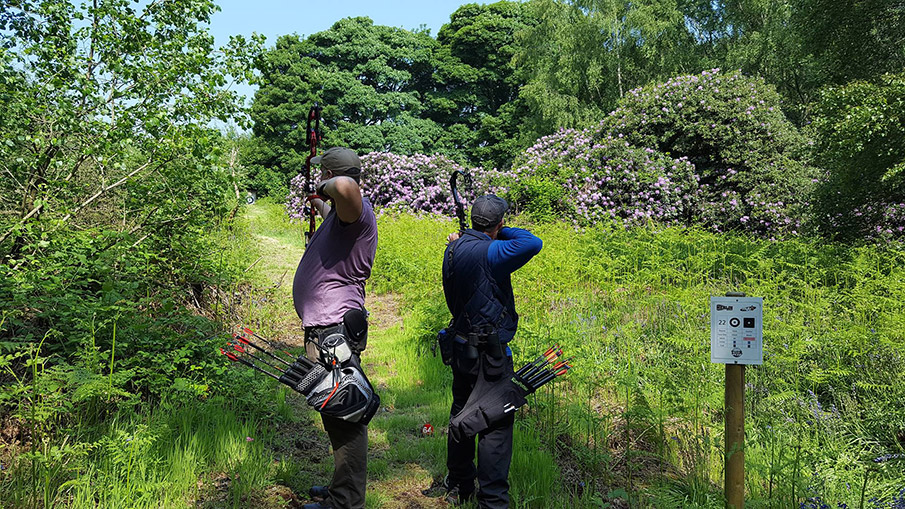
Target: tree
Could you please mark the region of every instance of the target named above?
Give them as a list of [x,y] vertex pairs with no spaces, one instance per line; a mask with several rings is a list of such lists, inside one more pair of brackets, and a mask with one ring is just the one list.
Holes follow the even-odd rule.
[[888,72],[898,72],[905,68],[905,2],[899,0],[798,0],[793,20],[801,35],[805,49],[816,57],[822,83],[841,85],[852,80],[870,80]]
[[527,83],[519,94],[527,103],[533,116],[526,125],[537,135],[548,134],[558,127],[573,127],[589,125],[602,118],[628,90],[655,80],[696,69],[694,40],[674,0],[647,0],[640,2],[609,0],[579,0],[568,2],[557,0],[538,0],[531,4],[540,23],[524,32],[517,61],[528,73]]
[[436,91],[430,94],[428,116],[457,135],[458,144],[472,162],[485,162],[500,167],[508,166],[523,141],[519,129],[521,109],[515,104],[523,78],[513,62],[518,33],[537,23],[526,4],[507,1],[501,1],[489,5],[467,4],[460,7],[451,15],[450,21],[441,28],[437,37],[439,47],[437,52]]
[[804,125],[808,120],[812,103],[821,84],[814,57],[803,45],[802,32],[814,28],[797,26],[793,19],[799,3],[786,0],[745,0],[736,2],[725,2],[721,7],[724,16],[723,23],[734,28],[731,35],[719,43],[722,48],[720,52],[725,60],[717,65],[731,69],[741,69],[745,74],[763,77],[767,83],[773,85],[784,99],[783,109],[793,122],[800,126]]
[[[25,0],[8,4],[0,13],[0,61],[4,86],[0,99],[0,159],[2,163],[0,207],[0,245],[15,254],[33,237],[71,227],[85,229],[104,223],[113,204],[130,206],[115,213],[125,229],[136,235],[153,234],[155,227],[185,213],[186,198],[184,184],[198,180],[185,174],[210,170],[203,161],[210,156],[218,134],[207,126],[214,120],[227,121],[242,116],[236,94],[223,88],[231,75],[241,78],[250,70],[247,50],[257,43],[234,37],[228,47],[215,52],[212,37],[198,24],[208,22],[216,7],[211,1],[153,2],[138,10],[124,0],[99,0],[79,5],[63,0]],[[172,194],[168,197],[134,196],[132,190],[153,181],[155,190]],[[210,213],[197,209],[189,215]]]
[[254,148],[244,155],[253,181],[259,191],[282,195],[287,192],[289,180],[301,170],[306,154],[304,124],[309,109],[316,101],[324,106],[323,123],[326,144],[347,146],[362,153],[373,151],[418,152],[454,152],[448,133],[431,120],[424,117],[423,95],[432,88],[436,42],[425,32],[375,25],[368,17],[341,19],[329,29],[303,39],[296,35],[284,36],[256,63],[261,75],[251,114],[254,124]]
[[905,233],[905,73],[895,75],[886,75],[874,81],[855,81],[843,86],[826,88],[822,93],[815,115],[814,128],[816,135],[815,153],[818,165],[826,171],[817,192],[816,217],[820,230],[827,235],[848,240],[876,237],[902,237]]

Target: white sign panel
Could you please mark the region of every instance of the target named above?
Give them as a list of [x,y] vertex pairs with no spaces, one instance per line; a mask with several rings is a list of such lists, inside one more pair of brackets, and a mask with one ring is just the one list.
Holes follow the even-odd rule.
[[711,320],[711,363],[732,364],[759,365],[763,364],[763,297],[716,297],[712,296],[710,300]]

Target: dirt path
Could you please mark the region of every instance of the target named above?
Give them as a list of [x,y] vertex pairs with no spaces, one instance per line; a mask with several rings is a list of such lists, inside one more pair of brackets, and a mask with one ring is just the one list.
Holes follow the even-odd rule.
[[[404,330],[404,307],[396,296],[368,294],[365,304],[370,313],[368,347],[362,358],[365,370],[382,399],[382,407],[369,426],[369,471],[367,508],[429,508],[448,507],[442,500],[425,497],[421,492],[438,475],[438,452],[445,452],[445,437],[440,433],[434,436],[422,435],[422,425],[432,419],[441,419],[444,406],[448,410],[448,403],[442,400],[438,407],[422,399],[429,394],[418,397],[419,385],[425,382],[411,369],[419,363]],[[255,232],[255,215],[261,214],[252,207],[249,218],[262,255],[255,268],[262,281],[249,300],[259,307],[250,315],[259,317],[256,326],[270,337],[289,348],[301,350],[303,341],[302,331],[292,303],[291,288],[296,265],[304,252],[303,242],[296,231],[261,234]],[[282,426],[273,441],[273,456],[294,471],[268,490],[281,492],[289,507],[299,507],[308,501],[307,486],[329,483],[333,465],[329,442],[317,414],[308,407],[300,395],[289,393],[286,401],[301,418],[289,426]]]

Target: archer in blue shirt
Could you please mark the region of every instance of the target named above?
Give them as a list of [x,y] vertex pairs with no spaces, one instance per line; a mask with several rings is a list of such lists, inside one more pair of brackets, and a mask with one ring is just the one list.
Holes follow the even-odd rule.
[[[486,380],[502,379],[513,373],[511,353],[507,345],[514,337],[518,324],[510,275],[523,266],[542,249],[542,241],[527,230],[504,227],[504,216],[509,206],[502,198],[486,194],[475,201],[471,215],[473,228],[450,235],[443,263],[443,286],[447,304],[452,316],[447,332],[456,338],[452,349],[453,395],[451,415],[455,415],[465,406],[480,376]],[[509,504],[508,472],[511,461],[514,415],[510,416],[478,435],[477,456],[477,469],[475,465],[475,437],[458,441],[449,434],[447,465],[449,473],[444,483],[448,502],[460,504],[475,496],[475,479],[478,483],[477,498],[481,508],[507,508]]]

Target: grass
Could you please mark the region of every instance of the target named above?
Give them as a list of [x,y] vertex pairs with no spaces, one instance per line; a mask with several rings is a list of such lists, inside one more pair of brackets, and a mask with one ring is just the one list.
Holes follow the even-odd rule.
[[[765,365],[747,370],[747,491],[751,507],[791,507],[811,496],[859,508],[864,477],[868,475],[867,498],[890,501],[905,484],[900,464],[872,461],[882,455],[901,453],[905,447],[905,424],[902,412],[893,408],[903,397],[905,374],[900,368],[905,346],[902,336],[905,254],[900,246],[847,247],[800,239],[777,242],[681,229],[590,229],[579,233],[559,225],[543,225],[534,230],[546,242],[543,252],[513,277],[521,324],[513,347],[518,363],[526,361],[549,344],[558,341],[576,360],[576,369],[559,385],[544,391],[521,417],[550,452],[570,451],[563,482],[573,492],[590,478],[604,478],[599,494],[623,487],[634,506],[651,507],[721,506],[723,368],[709,363],[708,296],[737,290],[765,298]],[[402,216],[384,218],[375,287],[399,292],[411,308],[417,337],[426,344],[447,319],[437,272],[448,223]]]
[[[833,507],[889,507],[905,483],[903,461],[889,456],[905,452],[903,345],[905,252],[898,246],[844,248],[800,239],[777,242],[675,229],[590,229],[579,233],[556,224],[532,228],[546,243],[543,252],[513,276],[521,324],[513,348],[518,366],[555,342],[576,360],[568,376],[536,393],[518,414],[511,476],[513,507],[549,508],[634,507],[641,508],[722,507],[722,366],[709,364],[708,298],[734,289],[765,298],[765,364],[748,370],[746,476],[748,507],[788,508],[818,500]],[[26,448],[0,450],[0,494],[4,507],[284,507],[332,474],[332,458],[318,416],[294,393],[251,372],[225,367],[212,386],[168,394],[160,408],[122,407],[114,414],[48,431]],[[421,496],[420,491],[445,473],[445,434],[450,402],[451,372],[430,352],[435,333],[449,321],[438,274],[445,240],[454,223],[436,218],[386,215],[379,219],[380,242],[367,300],[373,321],[364,366],[382,398],[383,407],[370,426],[368,508],[443,507],[441,502]],[[219,315],[225,322],[242,321],[299,352],[301,331],[291,303],[291,278],[304,246],[298,226],[287,223],[280,206],[264,201],[247,209],[247,236],[239,232],[228,239],[243,253],[238,270],[248,279],[221,297]],[[433,436],[420,433],[426,421],[435,426]],[[103,372],[105,385],[118,374]]]

